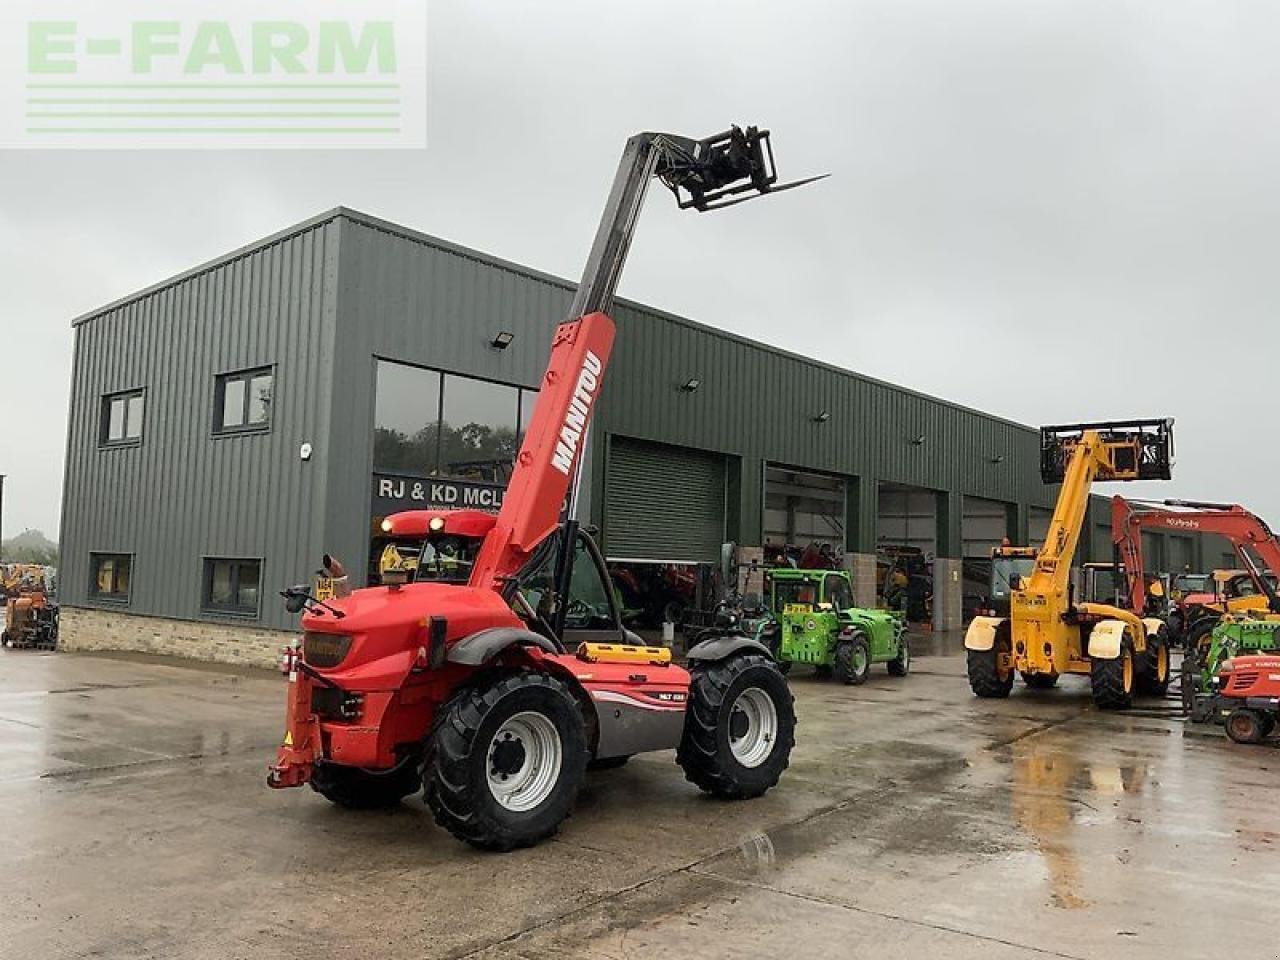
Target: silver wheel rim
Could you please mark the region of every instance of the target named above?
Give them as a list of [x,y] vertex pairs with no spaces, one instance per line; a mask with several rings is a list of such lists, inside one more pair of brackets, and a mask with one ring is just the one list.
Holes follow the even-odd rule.
[[901,658],[901,663],[904,671],[909,668],[910,662],[910,651],[908,646],[905,641],[902,641]]
[[[558,781],[562,765],[563,751],[559,733],[550,719],[543,714],[533,711],[524,711],[507,719],[492,738],[486,756],[486,776],[489,789],[494,798],[503,808],[515,812],[525,812],[537,807],[549,797]],[[518,765],[513,768],[507,763],[498,763],[513,751],[519,755]]]
[[868,668],[869,662],[869,656],[861,646],[855,646],[852,657],[853,674],[860,675]]
[[731,726],[735,715],[740,713],[746,718],[746,729],[740,737],[730,736],[730,748],[735,760],[745,767],[755,768],[766,760],[772,751],[778,733],[778,720],[777,711],[773,701],[763,689],[753,687],[743,690],[733,704],[731,710]]

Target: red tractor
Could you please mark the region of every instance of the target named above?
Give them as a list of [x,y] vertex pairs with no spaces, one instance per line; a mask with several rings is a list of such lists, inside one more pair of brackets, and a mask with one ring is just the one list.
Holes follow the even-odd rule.
[[1243,744],[1257,744],[1267,739],[1275,731],[1280,720],[1280,658],[1273,654],[1257,654],[1232,657],[1222,664],[1216,682],[1217,690],[1213,701],[1215,712],[1231,740]]
[[[601,553],[590,535],[574,520],[582,452],[616,333],[608,310],[647,185],[655,175],[674,193],[681,208],[714,209],[799,184],[777,185],[767,131],[736,128],[704,141],[646,132],[629,140],[569,318],[556,329],[536,406],[499,514],[421,510],[387,517],[388,533],[425,531],[416,577],[389,569],[378,587],[312,594],[305,586],[283,591],[291,610],[304,611],[302,642],[285,652],[289,686],[286,736],[267,780],[273,788],[307,784],[340,807],[391,806],[421,788],[438,824],[477,848],[504,850],[530,845],[552,835],[569,814],[587,765],[617,766],[636,753],[674,748],[687,779],[713,795],[732,799],[758,796],[775,785],[789,761],[795,721],[792,695],[765,646],[727,631],[690,649],[687,669],[673,663],[667,649],[646,647],[624,629]],[[342,566],[326,556],[325,569],[341,585]]]

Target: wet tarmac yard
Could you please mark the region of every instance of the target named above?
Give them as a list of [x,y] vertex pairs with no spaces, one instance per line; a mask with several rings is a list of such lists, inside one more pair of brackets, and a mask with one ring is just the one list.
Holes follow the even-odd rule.
[[0,651],[1,956],[17,958],[426,958],[430,957],[649,958],[659,955],[738,958],[1271,958],[1280,956],[1274,914],[1280,895],[1280,748],[1233,746],[1214,728],[1191,730],[1159,709],[1119,715],[1095,712],[1081,678],[1048,692],[1018,690],[1005,703],[972,699],[957,652],[921,657],[905,682],[878,670],[863,688],[840,687],[802,673],[792,677],[800,723],[793,761],[779,788],[760,800],[730,805],[705,798],[684,780],[670,753],[635,759],[623,769],[590,773],[575,814],[552,843],[504,856],[474,852],[439,830],[416,797],[390,812],[351,813],[333,808],[310,790],[269,791],[262,779],[281,732],[284,681],[272,674],[148,659]]

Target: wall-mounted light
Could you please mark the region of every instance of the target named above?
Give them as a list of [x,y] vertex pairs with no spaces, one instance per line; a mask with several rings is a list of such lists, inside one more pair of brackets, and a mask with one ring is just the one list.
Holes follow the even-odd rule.
[[514,341],[514,333],[507,331],[500,331],[490,340],[490,345],[497,350],[504,350]]
[[699,389],[701,385],[701,380],[697,378],[690,378],[679,388],[684,392],[693,392]]
[[921,446],[925,443],[926,435],[922,433],[910,439],[911,445],[917,446]]
[[989,457],[989,462],[992,464],[998,464],[1003,463],[1005,459],[1004,455],[1000,455],[996,454]]
[[811,418],[814,423],[825,423],[829,421],[831,417],[830,411],[823,410]]

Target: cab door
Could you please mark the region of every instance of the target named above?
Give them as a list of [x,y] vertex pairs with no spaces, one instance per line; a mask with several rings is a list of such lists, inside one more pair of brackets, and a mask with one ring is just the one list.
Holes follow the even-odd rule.
[[640,643],[638,638],[623,629],[614,592],[603,561],[593,540],[585,533],[579,531],[575,539],[573,560],[566,600],[566,608],[563,644],[570,652],[583,642],[600,643]]

